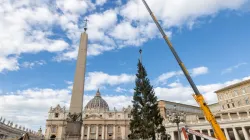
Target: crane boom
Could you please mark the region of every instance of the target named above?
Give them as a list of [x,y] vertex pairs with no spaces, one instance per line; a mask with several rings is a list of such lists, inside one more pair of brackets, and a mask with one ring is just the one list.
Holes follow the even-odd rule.
[[209,108],[202,95],[199,91],[197,87],[193,81],[189,73],[184,64],[181,60],[171,43],[161,26],[153,13],[149,7],[145,0],[142,0],[142,1],[150,15],[154,21],[155,23],[162,35],[168,45],[170,49],[177,61],[184,74],[192,88],[195,94],[193,94],[193,96],[197,103],[198,103],[206,118],[210,123],[214,131],[215,135],[215,137],[219,139],[220,140],[226,140],[226,138],[224,134],[216,120]]

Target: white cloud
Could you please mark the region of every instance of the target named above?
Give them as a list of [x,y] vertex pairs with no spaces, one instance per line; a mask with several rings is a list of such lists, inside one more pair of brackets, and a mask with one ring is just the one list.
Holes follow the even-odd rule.
[[[149,6],[155,14],[158,19],[161,20],[164,27],[169,26],[167,27],[175,26],[188,25],[193,22],[194,22],[200,17],[208,16],[213,15],[217,13],[222,10],[228,9],[229,10],[237,10],[247,2],[247,0],[211,0],[202,1],[196,0],[186,1],[178,0],[174,1],[158,0],[147,0],[147,2]],[[130,20],[135,20],[139,19],[144,22],[149,22],[147,21],[152,20],[149,15],[149,14],[146,9],[141,0],[131,0],[125,5],[124,5],[121,11],[121,15],[125,17]]]
[[[0,38],[1,41],[0,46],[0,57],[3,59],[10,60],[11,64],[15,64],[11,66],[16,69],[18,66],[18,57],[15,59],[15,63],[13,57],[9,57],[14,55],[18,56],[22,54],[27,53],[37,53],[42,51],[55,52],[61,51],[67,48],[68,44],[64,40],[58,39],[52,39],[48,37],[54,34],[51,32],[51,28],[58,18],[59,15],[57,13],[53,13],[49,9],[48,5],[41,4],[39,1],[32,3],[29,1],[24,2],[12,1],[3,1],[0,6],[0,31],[1,29]],[[6,66],[5,70],[14,70],[11,68]]]
[[96,5],[100,5],[100,6],[106,3],[108,1],[106,0],[96,0]]
[[[197,105],[196,101],[193,98],[192,94],[194,93],[191,87],[189,86],[184,86],[180,83],[172,83],[169,88],[165,87],[157,87],[155,88],[155,92],[158,97],[158,99],[167,100],[182,103],[193,105]],[[214,92],[219,89],[230,85],[244,80],[250,79],[250,76],[239,79],[236,79],[222,83],[209,84],[203,85],[197,85],[197,87],[199,90],[201,94],[203,94],[204,97],[207,103],[208,102],[210,104],[217,102],[217,97],[215,93]]]
[[160,83],[164,85],[165,84],[166,84],[168,79],[172,78],[172,77],[181,75],[184,73],[181,71],[171,71],[173,72],[168,72],[160,75],[156,80],[156,83]]
[[[106,46],[98,44],[89,44],[87,50],[87,56],[96,56],[101,54],[105,52],[105,51],[109,51],[114,49],[114,47],[112,46]],[[79,47],[76,47],[75,45],[74,49],[68,51],[64,53],[61,53],[55,57],[54,56],[54,60],[60,62],[60,61],[71,60],[75,60],[77,58]]]
[[[9,93],[0,96],[0,109],[1,115],[9,121],[9,120],[14,122],[14,124],[18,124],[26,127],[27,128],[31,128],[36,131],[38,130],[41,125],[44,130],[46,120],[48,117],[48,112],[51,106],[54,107],[59,103],[61,107],[65,106],[68,110],[71,96],[70,93],[72,92],[68,89],[44,89],[34,88],[32,89],[28,89],[20,91],[17,91],[13,93]],[[120,110],[123,107],[127,107],[127,105],[131,104],[131,96],[122,96],[124,95],[113,96],[102,94],[102,96],[108,103],[111,110],[115,107]],[[89,100],[94,96],[84,95],[84,100],[83,104],[85,108],[85,106]]]
[[9,93],[5,95],[1,95],[0,98],[0,109],[1,115],[11,121],[15,121],[13,122],[26,127],[35,129],[37,131],[41,125],[44,129],[45,124],[45,120],[47,117],[50,106],[54,106],[57,104],[66,105],[64,106],[69,106],[70,97],[69,90],[65,89],[43,89],[33,88],[35,89],[30,89],[14,92],[16,93]]
[[247,65],[247,63],[243,62],[245,63],[240,63],[236,65],[230,67],[223,70],[222,70],[221,74],[231,73],[232,71],[239,68],[240,66]]
[[97,44],[90,44],[88,48],[88,53],[87,51],[88,55],[90,55],[94,56],[99,55],[106,51],[109,51],[114,49],[114,47],[110,46],[104,46]]
[[0,55],[0,73],[4,71],[5,70],[10,71],[14,71],[19,70],[19,66],[17,60],[17,58],[15,57],[6,57],[8,58],[2,57]]
[[191,74],[192,72],[192,76],[195,76],[193,77],[200,75],[207,74],[208,72],[208,68],[203,66],[201,67],[200,67],[192,69]]
[[[106,10],[105,12],[101,13],[96,13],[92,14],[87,17],[88,21],[88,36],[89,40],[88,51],[87,55],[90,56],[94,56],[99,55],[106,51],[110,51],[116,48],[116,46],[114,40],[109,36],[105,34],[107,32],[113,28],[116,24],[117,20],[117,11],[113,10]],[[73,23],[70,23],[70,26],[64,30],[72,30],[68,32],[68,37],[73,40],[73,44],[71,48],[64,52],[57,55],[54,59],[57,61],[69,60],[73,60],[76,59],[78,53],[79,45],[80,30],[84,31],[83,30],[78,28],[77,24]]]
[[[85,90],[88,91],[95,91],[100,88],[100,89],[105,88],[107,87],[105,86],[115,86],[125,84],[129,84],[134,82],[135,80],[135,75],[123,74],[125,73],[118,75],[111,75],[103,72],[99,72],[95,71],[96,72],[89,72],[86,74],[85,83]],[[68,85],[68,89],[72,89],[72,86],[73,82],[71,81],[65,81],[69,86]],[[124,91],[128,91],[125,89],[123,89],[119,87],[118,87],[114,90],[118,92]]]
[[[163,84],[163,85],[167,84],[168,79],[169,79],[173,77],[183,75],[183,73],[180,69],[180,71],[174,71],[161,74],[158,78],[157,77],[155,81],[156,83],[157,84]],[[195,68],[194,68],[190,70],[189,70],[191,75],[194,77],[200,75],[207,74],[208,72],[208,68],[203,66]]]
[[127,90],[123,88],[119,87],[118,87],[114,90],[117,92],[122,93],[127,92]]
[[62,12],[66,12],[74,14],[82,14],[86,12],[88,7],[88,3],[86,1],[76,0],[56,0],[56,4],[58,8],[59,7],[62,10],[64,11]]
[[46,64],[47,63],[43,60],[39,60],[39,61],[30,62],[26,61],[21,64],[21,67],[28,68],[33,68],[35,66],[41,66]]
[[[106,51],[110,51],[114,49],[130,46],[139,46],[151,39],[159,37],[159,32],[140,0],[131,0],[122,6],[117,7],[113,9],[108,9],[100,13],[95,13],[96,6],[101,6],[109,1],[105,0],[90,1],[76,0],[67,0],[45,1],[39,0],[35,1],[27,0],[23,1],[13,0],[15,1],[5,0],[0,4],[0,51],[0,55],[1,61],[8,60],[13,63],[2,65],[0,70],[18,70],[19,62],[18,64],[19,56],[29,53],[38,53],[42,51],[46,51],[52,53],[57,53],[55,59],[59,61],[66,60],[71,60],[76,58],[78,48],[80,33],[83,32],[83,21],[82,17],[85,17],[86,12],[90,10],[90,14],[86,17],[89,19],[88,30],[90,43],[94,47],[89,49],[89,55],[99,55]],[[207,0],[206,2],[197,0],[185,1],[178,0],[176,1],[154,0],[148,0],[149,5],[160,20],[163,27],[169,36],[173,33],[169,31],[170,27],[176,26],[178,27],[195,25],[200,17],[214,15],[224,9],[233,10],[239,10],[247,0]],[[55,27],[61,27],[63,31],[59,33],[52,30]],[[65,38],[71,39],[70,44],[63,39]],[[13,55],[17,56],[14,60]]]
[[104,88],[106,84],[111,86],[134,82],[135,78],[135,76],[133,75],[124,74],[116,75],[110,75],[106,73],[100,72],[89,72],[87,75],[85,85],[85,90],[97,90],[99,88]]
[[132,26],[130,22],[123,22],[119,24],[114,28],[113,32],[111,32],[111,35],[117,39],[126,40],[137,38],[138,38],[139,34],[139,30],[135,27]]

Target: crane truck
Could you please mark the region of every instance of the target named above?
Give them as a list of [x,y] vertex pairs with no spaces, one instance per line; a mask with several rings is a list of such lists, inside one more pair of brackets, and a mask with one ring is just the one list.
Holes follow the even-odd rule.
[[188,134],[192,134],[192,135],[196,136],[209,140],[219,140],[217,139],[212,137],[198,132],[187,127],[182,127],[182,132],[184,136],[185,140],[189,140],[189,138],[187,134],[188,132]]
[[193,94],[193,96],[196,101],[199,105],[204,115],[211,125],[214,131],[215,137],[220,140],[226,140],[226,138],[224,134],[216,120],[205,101],[203,96],[199,91],[197,87],[193,81],[188,71],[178,55],[169,39],[162,28],[157,19],[153,13],[145,0],[142,0],[143,3],[157,27],[165,40],[174,56],[183,72],[188,81],[192,88],[195,94]]

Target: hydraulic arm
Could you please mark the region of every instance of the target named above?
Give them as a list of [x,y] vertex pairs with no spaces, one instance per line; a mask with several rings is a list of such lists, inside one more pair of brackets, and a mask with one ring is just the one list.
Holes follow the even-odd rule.
[[192,88],[195,94],[193,94],[194,99],[196,100],[204,114],[205,118],[206,116],[207,121],[209,121],[214,131],[216,138],[220,140],[226,140],[226,138],[223,132],[220,127],[215,118],[211,112],[209,108],[202,95],[199,91],[192,79],[188,71],[176,52],[167,36],[164,31],[160,25],[158,21],[149,7],[145,0],[142,0],[145,6],[155,23],[162,35],[169,47],[171,51],[176,59],[184,74]]

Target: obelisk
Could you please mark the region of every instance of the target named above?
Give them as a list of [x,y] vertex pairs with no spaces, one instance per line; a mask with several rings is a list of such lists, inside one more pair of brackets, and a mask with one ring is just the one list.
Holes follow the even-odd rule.
[[65,136],[67,140],[80,140],[81,136],[82,118],[83,101],[84,89],[85,76],[86,64],[87,52],[88,36],[86,32],[87,28],[87,21],[86,19],[85,29],[84,27],[85,32],[81,34],[80,42],[77,59],[76,67],[73,85],[71,99],[70,104],[69,113],[67,117],[67,123],[66,127]]

